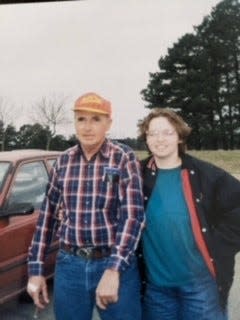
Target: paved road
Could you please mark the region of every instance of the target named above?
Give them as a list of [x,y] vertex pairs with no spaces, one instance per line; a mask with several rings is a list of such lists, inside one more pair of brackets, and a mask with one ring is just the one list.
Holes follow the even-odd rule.
[[240,320],[240,253],[238,253],[236,257],[235,270],[235,275],[233,285],[230,291],[229,302],[229,320]]
[[[38,315],[38,318],[34,317],[35,308],[31,303],[20,303],[14,300],[13,302],[0,306],[0,320],[32,320],[36,319],[43,320],[53,320],[54,318],[51,305],[45,310],[40,312]],[[236,256],[235,275],[233,285],[230,292],[229,301],[229,320],[240,320],[240,253]],[[92,320],[100,320],[97,314],[95,312]]]

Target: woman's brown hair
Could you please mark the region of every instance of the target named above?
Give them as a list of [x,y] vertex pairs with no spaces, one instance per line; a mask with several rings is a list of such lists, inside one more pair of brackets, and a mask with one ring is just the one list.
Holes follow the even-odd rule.
[[140,121],[138,125],[139,131],[139,138],[143,139],[145,142],[147,137],[147,132],[149,128],[149,125],[152,119],[156,118],[161,117],[167,118],[168,120],[173,126],[177,132],[180,140],[179,147],[179,154],[184,154],[186,150],[186,145],[187,139],[190,134],[192,129],[186,123],[181,116],[180,116],[174,111],[168,108],[154,108],[144,119]]

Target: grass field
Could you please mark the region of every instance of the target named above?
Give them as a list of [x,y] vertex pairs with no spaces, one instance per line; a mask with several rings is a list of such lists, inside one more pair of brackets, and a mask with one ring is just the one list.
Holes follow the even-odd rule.
[[[203,160],[208,161],[224,169],[232,174],[238,176],[240,179],[240,150],[232,150],[228,151],[222,150],[212,151],[206,150],[208,151],[188,151],[188,153],[198,158]],[[135,151],[140,160],[147,156],[147,152],[145,151]]]

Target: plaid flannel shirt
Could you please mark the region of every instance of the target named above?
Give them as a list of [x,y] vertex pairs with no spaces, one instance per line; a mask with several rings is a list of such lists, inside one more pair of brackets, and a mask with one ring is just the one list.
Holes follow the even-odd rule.
[[132,150],[127,146],[106,139],[99,151],[90,161],[86,160],[79,144],[69,149],[59,157],[53,169],[47,188],[45,198],[43,202],[32,243],[29,249],[29,256],[28,263],[29,275],[44,275],[44,260],[50,241],[53,237],[54,227],[56,223],[56,216],[60,202],[63,208],[63,212],[57,232],[60,242],[78,247],[95,246],[111,246],[111,256],[109,257],[108,268],[122,271],[129,263],[129,259],[136,249],[145,220],[144,214],[141,176],[139,164]]

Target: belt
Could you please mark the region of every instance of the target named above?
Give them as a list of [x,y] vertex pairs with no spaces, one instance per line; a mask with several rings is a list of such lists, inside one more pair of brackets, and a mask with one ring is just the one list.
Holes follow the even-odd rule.
[[64,243],[61,243],[60,248],[61,249],[73,255],[85,258],[86,259],[99,259],[110,256],[111,252],[111,248],[106,246],[100,247],[80,247],[68,245]]

